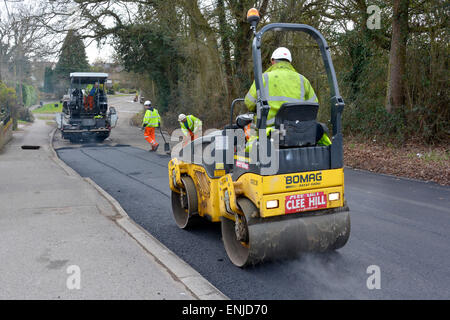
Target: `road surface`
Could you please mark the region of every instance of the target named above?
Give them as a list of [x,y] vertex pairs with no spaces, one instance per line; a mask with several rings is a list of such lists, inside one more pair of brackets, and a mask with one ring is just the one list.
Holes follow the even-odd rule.
[[[345,247],[334,253],[326,254],[308,254],[294,260],[272,262],[245,269],[236,268],[228,259],[221,240],[220,225],[205,222],[191,231],[179,230],[172,218],[167,172],[168,156],[148,152],[148,147],[137,129],[128,127],[126,119],[141,106],[127,102],[127,97],[111,99],[111,103],[118,109],[121,122],[107,142],[101,145],[71,145],[59,140],[55,142],[59,157],[84,177],[89,177],[119,201],[130,217],[199,272],[208,280],[231,299],[450,299],[450,188],[428,183],[349,169],[345,169],[346,195],[351,212],[352,229],[349,241]],[[372,283],[373,271],[380,268],[380,289],[368,289],[367,282]]]

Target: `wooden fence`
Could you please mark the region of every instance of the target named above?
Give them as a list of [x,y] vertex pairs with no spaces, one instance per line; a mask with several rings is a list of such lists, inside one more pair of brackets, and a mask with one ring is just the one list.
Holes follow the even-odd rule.
[[0,150],[2,149],[4,145],[10,141],[12,137],[12,130],[13,126],[12,122],[13,122],[11,117],[10,114],[0,114]]

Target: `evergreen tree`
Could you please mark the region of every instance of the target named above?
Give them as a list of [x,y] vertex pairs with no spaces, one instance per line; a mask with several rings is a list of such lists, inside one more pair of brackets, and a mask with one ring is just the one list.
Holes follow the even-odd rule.
[[47,93],[52,93],[54,89],[53,85],[54,83],[54,72],[51,67],[47,67],[45,68],[44,81],[44,86],[43,91]]
[[67,35],[62,46],[61,51],[58,62],[54,71],[55,89],[60,92],[64,91],[68,84],[69,74],[72,72],[85,72],[90,71],[90,67],[87,58],[84,44],[82,40],[78,34],[74,31],[70,30]]

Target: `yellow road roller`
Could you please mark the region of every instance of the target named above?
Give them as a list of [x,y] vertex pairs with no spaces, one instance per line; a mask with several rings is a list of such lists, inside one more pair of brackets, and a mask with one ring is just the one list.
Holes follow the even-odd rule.
[[[239,115],[234,123],[196,139],[181,149],[180,154],[173,157],[168,166],[170,187],[172,191],[172,205],[175,222],[180,228],[187,229],[198,219],[207,219],[212,222],[220,222],[224,246],[229,258],[236,266],[243,267],[269,260],[295,257],[304,252],[322,252],[339,249],[347,243],[350,233],[350,218],[344,195],[343,142],[341,123],[344,102],[340,94],[328,46],[323,36],[314,28],[308,25],[278,23],[268,24],[257,32],[258,14],[248,16],[254,36],[252,45],[255,83],[257,91],[256,114]],[[327,74],[331,97],[331,145],[318,145],[321,135],[329,129],[316,121],[319,104],[311,102],[288,102],[283,104],[275,117],[275,123],[270,135],[266,135],[267,117],[270,108],[268,104],[268,93],[263,84],[261,49],[263,35],[270,31],[280,32],[287,31],[304,32],[311,36],[318,44]],[[250,149],[243,129],[250,124],[259,134],[259,139],[253,142]],[[232,105],[232,121],[234,104],[244,99],[236,99]]]

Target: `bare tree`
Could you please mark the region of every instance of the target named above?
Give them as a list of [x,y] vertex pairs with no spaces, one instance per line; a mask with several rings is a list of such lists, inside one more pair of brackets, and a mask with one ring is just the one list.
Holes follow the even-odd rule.
[[32,4],[21,1],[10,1],[4,0],[4,4],[7,9],[7,15],[3,15],[0,25],[0,33],[1,37],[0,48],[0,79],[5,81],[8,80],[19,85],[18,96],[18,101],[22,102],[22,85],[27,77],[27,72],[26,68],[31,60],[40,60],[56,55],[58,43],[58,39],[52,36],[53,32],[48,27],[51,23],[52,17],[44,3]]

